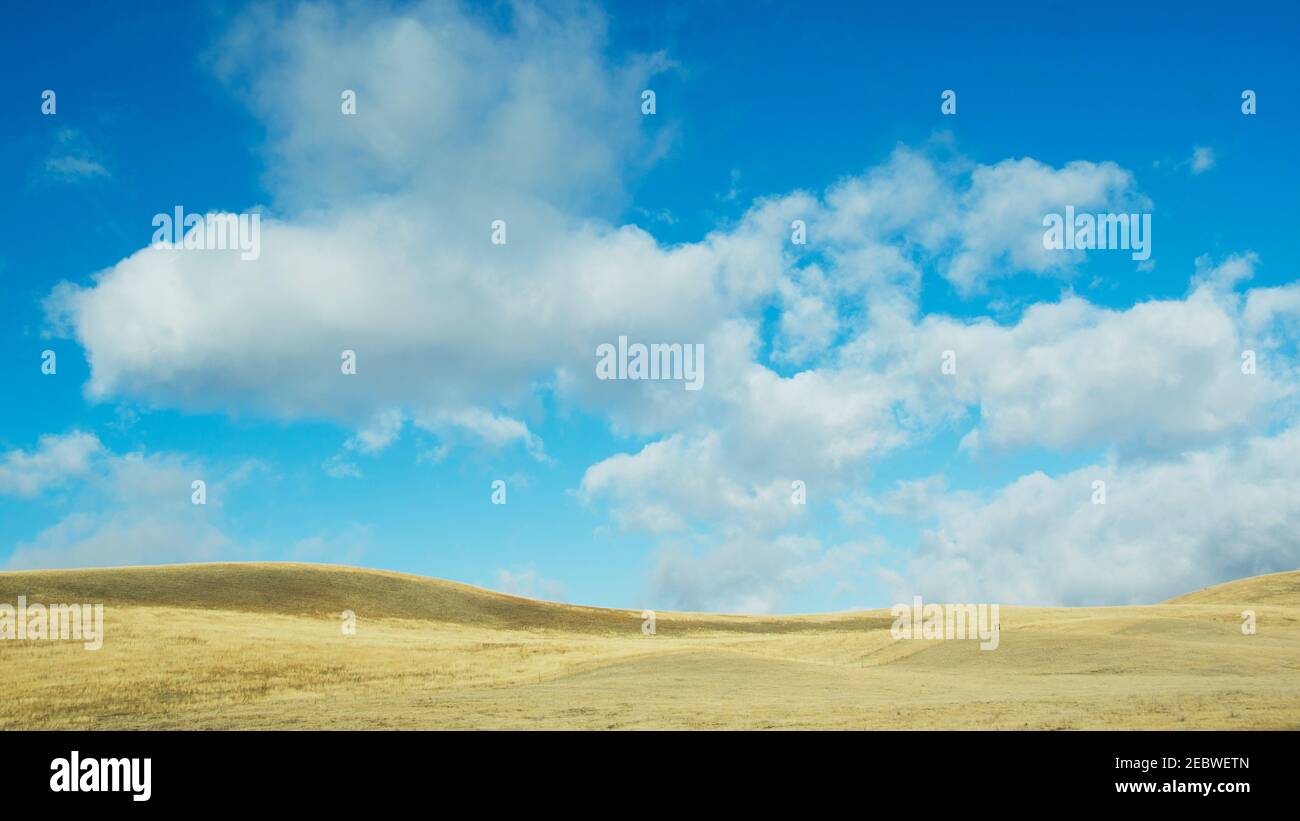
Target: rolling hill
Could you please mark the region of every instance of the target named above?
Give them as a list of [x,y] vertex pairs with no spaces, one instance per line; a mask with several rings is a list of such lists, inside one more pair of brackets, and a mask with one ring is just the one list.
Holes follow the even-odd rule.
[[[456,583],[376,570],[304,564],[213,564],[0,573],[0,603],[103,603],[106,639],[96,652],[70,641],[0,640],[0,660],[12,697],[0,703],[0,728],[677,728],[1025,728],[1300,728],[1300,572],[1238,580],[1146,607],[1002,608],[999,649],[984,652],[972,641],[894,641],[888,610],[824,615],[767,617],[658,612],[653,635],[643,632],[641,611],[579,607],[520,598]],[[1241,630],[1243,609],[1255,610],[1258,632],[1248,636]],[[342,630],[344,610],[356,614],[355,635]]]

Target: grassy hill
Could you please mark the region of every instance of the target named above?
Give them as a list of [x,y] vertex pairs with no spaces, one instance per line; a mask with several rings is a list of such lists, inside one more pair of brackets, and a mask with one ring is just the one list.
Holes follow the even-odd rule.
[[[403,619],[505,629],[548,629],[588,633],[626,634],[629,623],[639,628],[642,611],[573,606],[505,594],[450,581],[380,570],[317,564],[271,563],[216,563],[148,567],[0,572],[0,600],[12,603],[21,592],[31,601],[70,602],[99,602],[122,607],[166,607],[304,616],[336,616],[346,609],[374,619]],[[669,629],[678,632],[709,630],[754,633],[888,628],[891,619],[859,613],[776,617],[678,613],[659,615],[668,618]]]
[[[811,616],[754,617],[659,612],[654,636],[642,632],[641,611],[578,607],[531,600],[433,579],[373,570],[302,564],[214,564],[158,567],[0,573],[0,602],[104,603],[106,623],[103,649],[91,652],[72,642],[0,640],[0,662],[12,696],[0,703],[0,728],[685,727],[1074,727],[1300,727],[1300,572],[1232,581],[1152,606],[1099,608],[1002,608],[1000,648],[984,652],[973,641],[893,641],[888,610]],[[1256,610],[1257,634],[1241,633],[1241,609]],[[356,635],[343,634],[340,614],[347,609],[357,615]]]
[[1286,572],[1241,579],[1205,588],[1170,599],[1167,604],[1242,604],[1248,606],[1271,604],[1294,607],[1300,605],[1300,572]]

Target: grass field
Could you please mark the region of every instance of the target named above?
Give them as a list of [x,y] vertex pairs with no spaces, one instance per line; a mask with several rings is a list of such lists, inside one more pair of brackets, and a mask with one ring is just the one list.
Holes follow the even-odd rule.
[[[888,610],[818,616],[758,617],[659,612],[654,636],[642,633],[641,611],[583,608],[517,598],[444,581],[371,570],[294,564],[218,564],[118,569],[0,573],[0,603],[103,603],[106,607],[103,649],[87,652],[78,641],[0,640],[1,728],[1300,728],[1300,571],[1240,580],[1155,605],[1100,608],[1002,608],[1000,647],[981,652],[976,641],[893,641]],[[1257,614],[1258,634],[1242,635],[1242,609]],[[356,635],[343,635],[341,612],[356,613]]]

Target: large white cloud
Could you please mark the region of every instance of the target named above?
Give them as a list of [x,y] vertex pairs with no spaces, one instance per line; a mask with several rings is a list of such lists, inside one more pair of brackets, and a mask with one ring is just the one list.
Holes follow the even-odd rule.
[[[810,494],[853,497],[852,489],[884,455],[920,442],[947,424],[970,418],[969,444],[1006,449],[1034,446],[1068,451],[1105,449],[1127,458],[1120,467],[1087,468],[1055,479],[1031,473],[986,500],[975,493],[938,493],[931,481],[890,502],[943,525],[926,533],[921,554],[898,590],[951,598],[1061,604],[1153,601],[1224,579],[1294,567],[1300,560],[1292,537],[1296,436],[1249,438],[1294,415],[1295,365],[1279,354],[1251,373],[1242,372],[1242,350],[1280,344],[1265,328],[1285,339],[1297,307],[1289,289],[1227,290],[1250,278],[1257,259],[1247,254],[1213,264],[1202,259],[1186,298],[1143,302],[1124,310],[1101,308],[1075,296],[1032,307],[1010,325],[937,316],[911,319],[906,310],[882,312],[825,367],[785,377],[749,361],[744,382],[725,386],[714,426],[690,436],[678,434],[592,466],[582,480],[584,495],[610,499],[619,525],[662,534],[709,533],[703,544],[670,539],[656,555],[655,592],[685,607],[776,609],[796,590],[843,568],[827,564],[821,542],[798,533],[810,517],[790,499],[789,480],[806,479]],[[1091,506],[1092,480],[1108,481],[1108,505]],[[939,366],[944,349],[957,352],[957,375],[942,375]]]
[[[663,248],[646,230],[605,220],[626,176],[656,151],[637,103],[645,78],[668,63],[658,56],[615,65],[604,57],[604,24],[596,12],[555,17],[526,5],[514,8],[504,29],[442,4],[425,4],[397,16],[356,16],[313,6],[287,13],[256,11],[222,44],[215,66],[267,125],[272,207],[263,215],[260,258],[246,261],[233,252],[144,248],[81,285],[63,284],[46,301],[53,324],[81,341],[91,363],[91,398],[127,397],[169,407],[337,420],[360,431],[353,441],[371,449],[395,438],[366,436],[392,419],[436,420],[501,417],[525,424],[539,412],[538,385],[556,384],[575,402],[610,411],[615,426],[643,432],[670,432],[703,401],[651,398],[655,414],[635,411],[659,386],[597,385],[592,369],[595,346],[619,337],[695,343],[734,333],[735,322],[754,324],[772,299],[784,307],[773,357],[791,362],[819,362],[855,320],[843,301],[868,303],[871,314],[913,305],[922,263],[936,265],[963,288],[1016,269],[1049,272],[1072,265],[1067,255],[1043,259],[1038,225],[1043,207],[1058,199],[1082,206],[1133,197],[1131,177],[1111,164],[1073,163],[1057,170],[1027,159],[986,166],[940,163],[901,148],[880,167],[838,183],[820,199],[803,192],[757,201],[739,222],[692,243]],[[751,361],[730,360],[710,355],[710,384],[723,396],[754,382]],[[807,222],[812,246],[792,246],[790,223]],[[338,360],[345,349],[357,352],[357,375],[342,375]],[[357,92],[357,115],[339,112],[341,89]],[[493,245],[489,225],[505,219],[508,243]]]
[[[914,594],[945,601],[1083,605],[1150,603],[1213,583],[1300,567],[1300,493],[1300,428],[1292,427],[1278,434],[1194,452],[1170,461],[1097,465],[1054,476],[1035,471],[988,495],[966,493],[947,498],[935,488],[925,502],[912,501],[912,513],[935,521],[924,533],[920,548],[894,592],[901,602]],[[1094,504],[1094,481],[1105,482],[1105,504]]]
[[[693,483],[751,484],[746,493],[718,493],[693,505],[675,504],[673,508],[729,512],[728,498],[744,498],[777,479],[818,479],[834,488],[885,455],[925,440],[944,427],[969,419],[966,445],[1007,449],[1030,446],[1146,454],[1171,453],[1259,431],[1285,418],[1283,411],[1295,391],[1293,370],[1285,361],[1245,374],[1241,356],[1257,336],[1238,306],[1241,301],[1205,280],[1184,298],[1139,303],[1125,310],[1106,309],[1075,296],[1032,306],[1013,324],[932,315],[914,320],[905,313],[879,314],[825,366],[784,376],[744,357],[752,355],[753,337],[733,345],[733,356],[710,397],[713,412],[690,436],[677,435],[634,456],[621,455],[591,468],[583,484],[588,493],[610,492],[620,498],[625,518],[650,520],[627,510],[627,501],[643,495],[648,508],[661,507],[671,477],[689,472]],[[1254,265],[1250,257],[1231,258],[1201,276]],[[940,367],[948,350],[955,356],[956,374],[944,374]],[[658,488],[652,493],[635,491],[637,484]]]
[[1038,444],[1063,450],[1075,447],[1115,447],[1123,450],[1166,451],[1215,442],[1225,437],[1266,428],[1295,387],[1286,369],[1266,368],[1243,374],[1243,352],[1253,349],[1255,337],[1232,298],[1207,284],[1199,286],[1184,299],[1151,300],[1123,310],[1105,309],[1074,296],[1028,308],[1014,325],[1004,326],[988,322],[964,323],[941,317],[927,317],[918,327],[914,343],[936,362],[944,349],[955,352],[958,371],[951,379],[954,396],[979,408],[980,421],[967,443],[1005,448]]

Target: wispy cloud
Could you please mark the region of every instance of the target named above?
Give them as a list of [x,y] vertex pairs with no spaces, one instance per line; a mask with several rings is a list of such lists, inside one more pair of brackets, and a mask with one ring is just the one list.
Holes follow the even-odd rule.
[[1211,148],[1203,146],[1198,146],[1194,148],[1192,156],[1188,160],[1192,175],[1198,175],[1213,168],[1216,162],[1216,157],[1214,152]]
[[76,129],[62,129],[54,135],[56,144],[45,160],[44,167],[47,178],[58,182],[71,183],[86,180],[110,178],[111,174],[98,157],[98,153],[84,134]]

